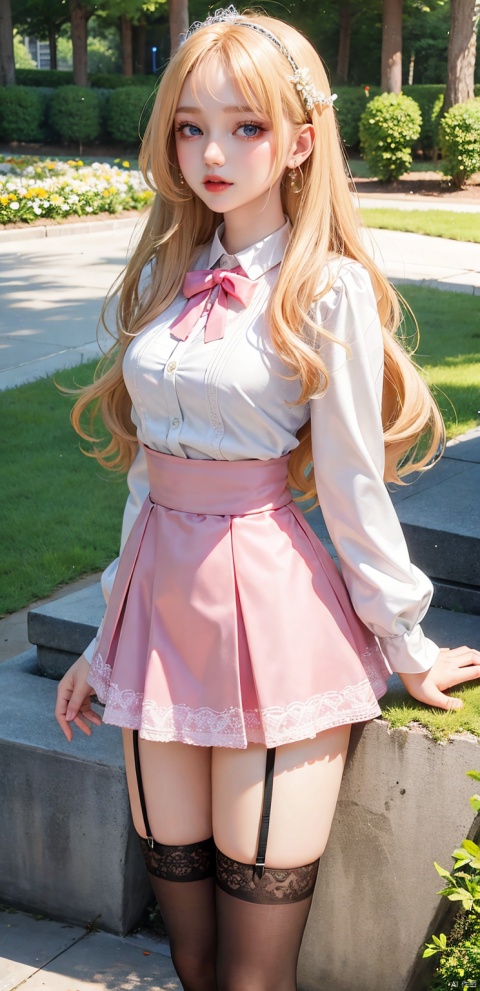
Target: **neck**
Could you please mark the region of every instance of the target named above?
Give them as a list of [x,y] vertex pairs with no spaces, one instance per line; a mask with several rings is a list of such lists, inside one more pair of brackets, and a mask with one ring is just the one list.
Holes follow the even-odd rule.
[[281,203],[280,189],[276,197],[273,188],[269,193],[237,209],[224,214],[224,234],[222,240],[227,254],[234,254],[262,240],[284,226],[285,220]]

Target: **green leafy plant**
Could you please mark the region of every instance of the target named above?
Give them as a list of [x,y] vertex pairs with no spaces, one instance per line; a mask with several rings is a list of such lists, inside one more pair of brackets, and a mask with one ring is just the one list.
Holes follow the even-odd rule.
[[480,170],[480,98],[475,98],[462,104],[458,104],[450,109],[442,119],[439,129],[439,138],[443,156],[445,160],[445,170],[451,175],[454,186],[461,187],[471,175]]
[[412,162],[411,147],[420,135],[422,119],[420,109],[414,100],[402,94],[384,93],[370,101],[360,120],[360,141],[363,154],[373,175],[386,181],[392,181],[408,171]]
[[107,115],[107,125],[109,133],[113,140],[131,146],[137,145],[143,136],[153,105],[153,91],[147,87],[132,87],[113,90],[109,99]]
[[361,116],[372,97],[380,93],[379,87],[336,87],[337,99],[334,104],[339,124],[341,137],[348,149],[358,147],[359,141],[359,128]]
[[[443,991],[452,987],[466,989],[475,986],[480,976],[480,846],[472,840],[467,838],[453,852],[454,866],[450,872],[435,862],[434,866],[438,873],[446,882],[444,888],[438,893],[455,903],[459,903],[460,911],[449,938],[443,933],[431,936],[431,942],[425,944],[423,958],[441,954],[441,960],[430,987],[432,991]],[[476,794],[470,798],[470,805],[477,814],[480,810],[480,795]],[[468,771],[468,776],[480,782],[480,772]]]
[[83,87],[73,85],[59,88],[53,93],[50,105],[50,120],[55,130],[64,141],[79,141],[81,154],[83,142],[96,140],[100,132],[100,114],[99,101],[95,92]]
[[0,88],[0,136],[7,141],[38,141],[44,137],[43,126],[45,114],[46,98],[43,92],[26,86],[15,85]]

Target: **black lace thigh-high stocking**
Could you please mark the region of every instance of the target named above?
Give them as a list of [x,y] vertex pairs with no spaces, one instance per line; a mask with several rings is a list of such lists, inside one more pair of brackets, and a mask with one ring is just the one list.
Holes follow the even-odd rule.
[[172,960],[183,987],[184,991],[216,991],[215,960],[216,954],[215,889],[214,869],[215,849],[213,838],[197,843],[180,846],[168,846],[140,838],[140,843],[152,886],[164,921],[170,944]]
[[297,963],[302,939],[310,907],[318,869],[319,860],[309,865],[288,869],[263,868],[259,871],[252,865],[246,865],[230,859],[217,850],[217,969],[218,991],[295,991]]

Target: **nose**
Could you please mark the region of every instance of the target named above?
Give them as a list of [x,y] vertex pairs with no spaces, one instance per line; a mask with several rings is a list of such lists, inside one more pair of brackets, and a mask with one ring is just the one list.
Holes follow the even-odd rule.
[[204,152],[204,160],[206,165],[209,166],[216,165],[221,166],[225,164],[225,157],[216,141],[210,141]]

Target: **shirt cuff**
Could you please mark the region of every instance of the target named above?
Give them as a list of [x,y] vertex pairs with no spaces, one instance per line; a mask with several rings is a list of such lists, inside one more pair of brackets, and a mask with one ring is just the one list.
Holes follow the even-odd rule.
[[421,627],[417,624],[412,631],[399,636],[379,638],[380,646],[392,671],[399,673],[419,673],[428,671],[434,664],[440,649],[436,644],[425,636]]

